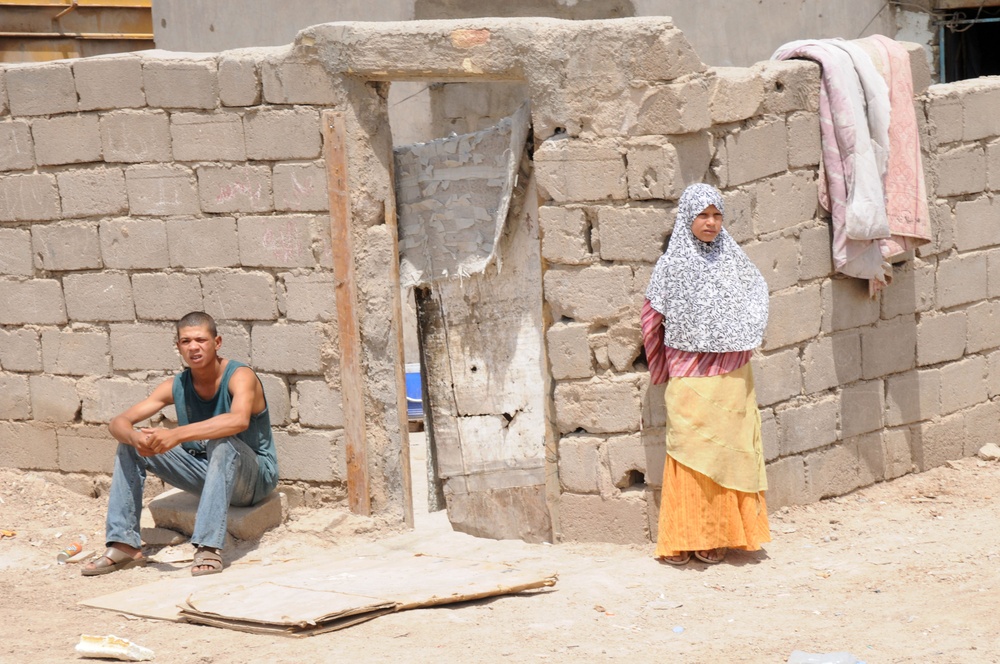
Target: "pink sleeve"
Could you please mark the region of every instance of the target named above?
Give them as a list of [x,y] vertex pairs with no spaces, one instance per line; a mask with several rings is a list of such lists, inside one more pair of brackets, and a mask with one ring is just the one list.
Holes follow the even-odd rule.
[[663,342],[663,315],[654,309],[647,298],[642,306],[641,321],[643,344],[645,349],[647,362],[652,384],[658,384],[665,383],[669,376]]

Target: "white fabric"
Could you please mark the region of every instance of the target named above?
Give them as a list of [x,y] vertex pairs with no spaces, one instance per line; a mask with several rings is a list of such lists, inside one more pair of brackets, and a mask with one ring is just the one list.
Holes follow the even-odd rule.
[[692,223],[697,215],[713,204],[724,213],[722,196],[718,190],[707,184],[695,184],[686,188],[679,201],[674,228],[666,251],[657,262],[645,295],[653,308],[664,316],[664,346],[691,352],[729,352],[750,350],[760,346],[768,318],[768,288],[760,272],[724,228],[712,242],[701,242],[692,233]]

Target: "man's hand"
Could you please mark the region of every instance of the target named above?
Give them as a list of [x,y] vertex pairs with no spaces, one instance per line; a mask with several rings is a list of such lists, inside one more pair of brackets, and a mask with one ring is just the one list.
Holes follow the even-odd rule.
[[156,428],[143,428],[139,429],[139,439],[134,446],[140,455],[146,457],[164,453],[177,446],[181,442],[177,437],[174,430],[160,427]]

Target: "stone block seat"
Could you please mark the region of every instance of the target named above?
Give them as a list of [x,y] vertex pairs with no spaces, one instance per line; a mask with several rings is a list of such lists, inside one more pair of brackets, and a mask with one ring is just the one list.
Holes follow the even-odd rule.
[[[230,507],[228,512],[227,533],[237,540],[250,541],[259,540],[266,531],[283,523],[287,515],[287,499],[283,493],[275,491],[258,504],[248,507]],[[181,532],[190,536],[193,532],[199,497],[193,494],[174,488],[159,495],[150,502],[149,509],[156,527]]]

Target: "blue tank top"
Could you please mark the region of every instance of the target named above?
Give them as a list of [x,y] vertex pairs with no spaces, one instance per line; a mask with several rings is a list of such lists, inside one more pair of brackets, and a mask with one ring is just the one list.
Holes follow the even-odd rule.
[[[230,378],[237,369],[249,365],[230,359],[226,364],[218,390],[210,399],[202,399],[195,390],[190,369],[175,375],[172,386],[173,397],[179,426],[202,421],[231,411],[232,396],[228,388]],[[259,466],[259,473],[253,502],[257,502],[277,487],[278,469],[275,446],[265,396],[265,408],[259,413],[251,415],[247,429],[234,435],[256,453]],[[181,446],[194,453],[205,450],[202,442],[185,442]]]

